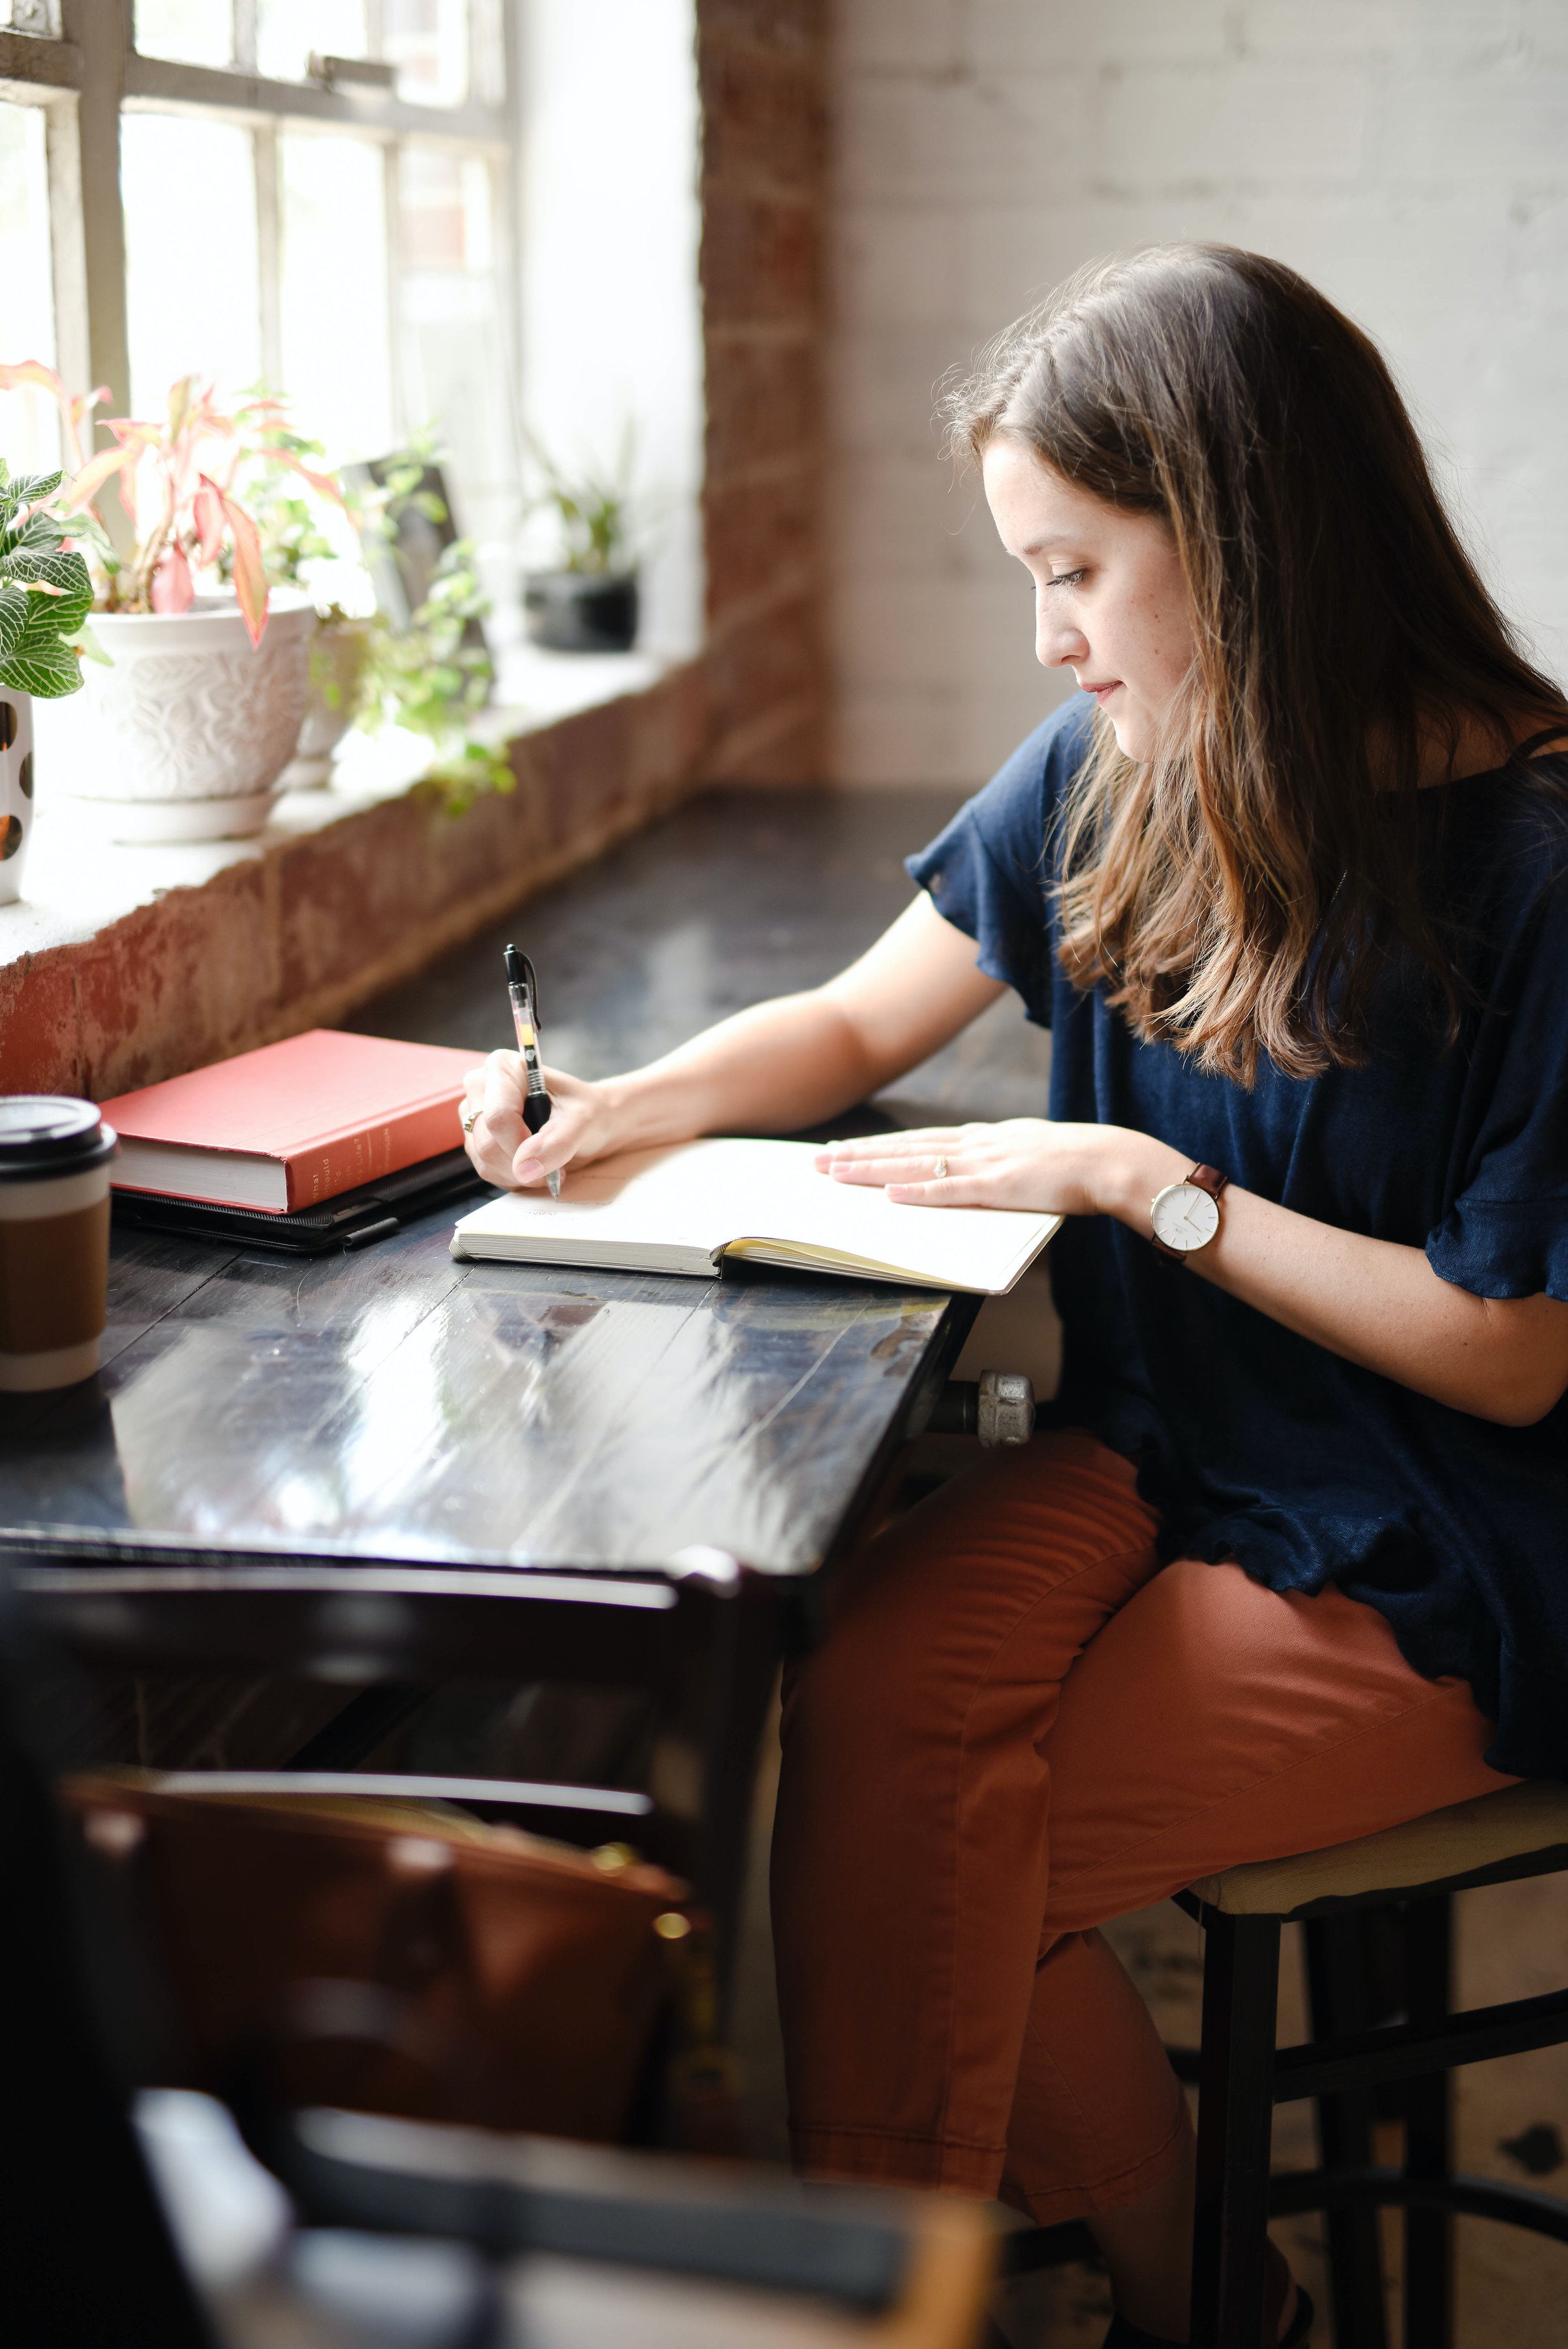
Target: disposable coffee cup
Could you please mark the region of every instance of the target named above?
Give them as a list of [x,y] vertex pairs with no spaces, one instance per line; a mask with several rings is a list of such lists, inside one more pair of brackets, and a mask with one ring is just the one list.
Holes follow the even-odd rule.
[[110,1165],[118,1142],[93,1103],[64,1096],[0,1096],[0,1392],[31,1392],[66,1386],[92,1376],[99,1367],[99,1341],[106,1319]]

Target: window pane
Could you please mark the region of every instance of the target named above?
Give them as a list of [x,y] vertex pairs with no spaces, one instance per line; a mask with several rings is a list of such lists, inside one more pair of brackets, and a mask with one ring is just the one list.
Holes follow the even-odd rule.
[[[0,104],[0,281],[5,291],[0,356],[10,365],[33,357],[52,365],[55,354],[44,114],[42,108]],[[60,461],[57,411],[52,401],[40,393],[29,390],[0,395],[0,448],[13,473],[50,470]]]
[[433,423],[450,454],[449,474],[462,529],[481,540],[508,535],[516,528],[517,457],[511,374],[498,306],[492,251],[493,191],[487,161],[410,143],[400,157],[400,194],[404,268],[400,301],[405,399],[410,423]]
[[256,0],[257,68],[267,78],[300,81],[306,80],[310,53],[359,57],[369,55],[366,0]]
[[326,443],[333,459],[382,456],[393,444],[384,160],[380,146],[351,136],[286,134],[280,141],[283,384],[301,429]]
[[243,126],[192,117],[128,112],[121,119],[121,180],[126,227],[128,315],[132,404],[138,415],[161,415],[171,382],[191,372],[213,380],[228,395],[257,381],[262,370],[254,170],[251,133]]
[[135,0],[134,23],[135,46],[140,54],[171,60],[222,67],[233,63],[233,12],[231,0]]
[[462,105],[469,90],[468,0],[383,0],[382,57],[399,67],[398,94],[407,101],[439,106]]

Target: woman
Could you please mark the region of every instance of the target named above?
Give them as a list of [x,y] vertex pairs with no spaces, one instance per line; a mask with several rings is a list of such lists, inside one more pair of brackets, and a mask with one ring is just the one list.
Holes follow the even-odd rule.
[[[834,1145],[824,1171],[913,1203],[1059,1209],[1069,1218],[1051,1254],[1067,1352],[1056,1431],[955,1481],[878,1537],[846,1579],[830,1638],[789,1689],[774,1865],[775,1927],[797,2158],[815,2171],[1000,2192],[1044,2222],[1086,2216],[1107,2259],[1120,2344],[1186,2339],[1193,2146],[1186,2110],[1147,2014],[1096,1927],[1210,1872],[1365,1835],[1532,1774],[1566,1775],[1568,1232],[1568,704],[1520,653],[1450,529],[1393,381],[1368,340],[1287,268],[1228,248],[1183,246],[1093,268],[1001,337],[949,402],[956,446],[978,458],[1000,536],[1033,578],[1039,658],[1081,688],[910,867],[923,895],[863,960],[824,988],[742,1013],[652,1067],[597,1085],[552,1075],[556,1111],[538,1138],[523,1133],[512,1056],[492,1059],[472,1154],[492,1180],[527,1185],[573,1158],[716,1130],[793,1131],[866,1097],[949,1040],[1009,985],[1054,1036],[1049,1116]],[[1311,2313],[1276,2259],[1263,2339],[1303,2339]]]

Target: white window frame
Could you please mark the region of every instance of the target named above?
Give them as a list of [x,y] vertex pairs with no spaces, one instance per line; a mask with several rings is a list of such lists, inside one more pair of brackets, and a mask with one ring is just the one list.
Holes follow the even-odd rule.
[[[58,0],[61,36],[0,30],[0,100],[40,106],[45,111],[57,367],[72,389],[107,386],[111,415],[130,412],[125,235],[119,171],[119,125],[124,111],[183,112],[244,123],[254,134],[263,373],[286,394],[280,378],[280,253],[276,137],[287,126],[333,126],[379,142],[385,150],[393,414],[400,436],[411,424],[402,397],[403,347],[400,314],[398,157],[402,140],[486,157],[493,166],[495,276],[501,330],[516,380],[515,170],[512,129],[519,47],[514,6],[504,5],[505,99],[496,106],[470,99],[459,107],[416,105],[380,87],[268,80],[245,67],[255,56],[255,0],[232,0],[235,67],[217,68],[144,57],[134,47],[134,0]],[[379,0],[369,0],[372,53],[380,47]],[[469,0],[472,36],[478,35],[478,0]]]

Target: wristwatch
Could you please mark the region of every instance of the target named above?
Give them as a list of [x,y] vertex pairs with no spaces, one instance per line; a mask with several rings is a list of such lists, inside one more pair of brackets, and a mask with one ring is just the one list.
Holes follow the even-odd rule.
[[1230,1178],[1211,1166],[1199,1164],[1182,1181],[1163,1187],[1151,1200],[1152,1242],[1160,1252],[1184,1262],[1212,1241],[1220,1230],[1220,1197]]

